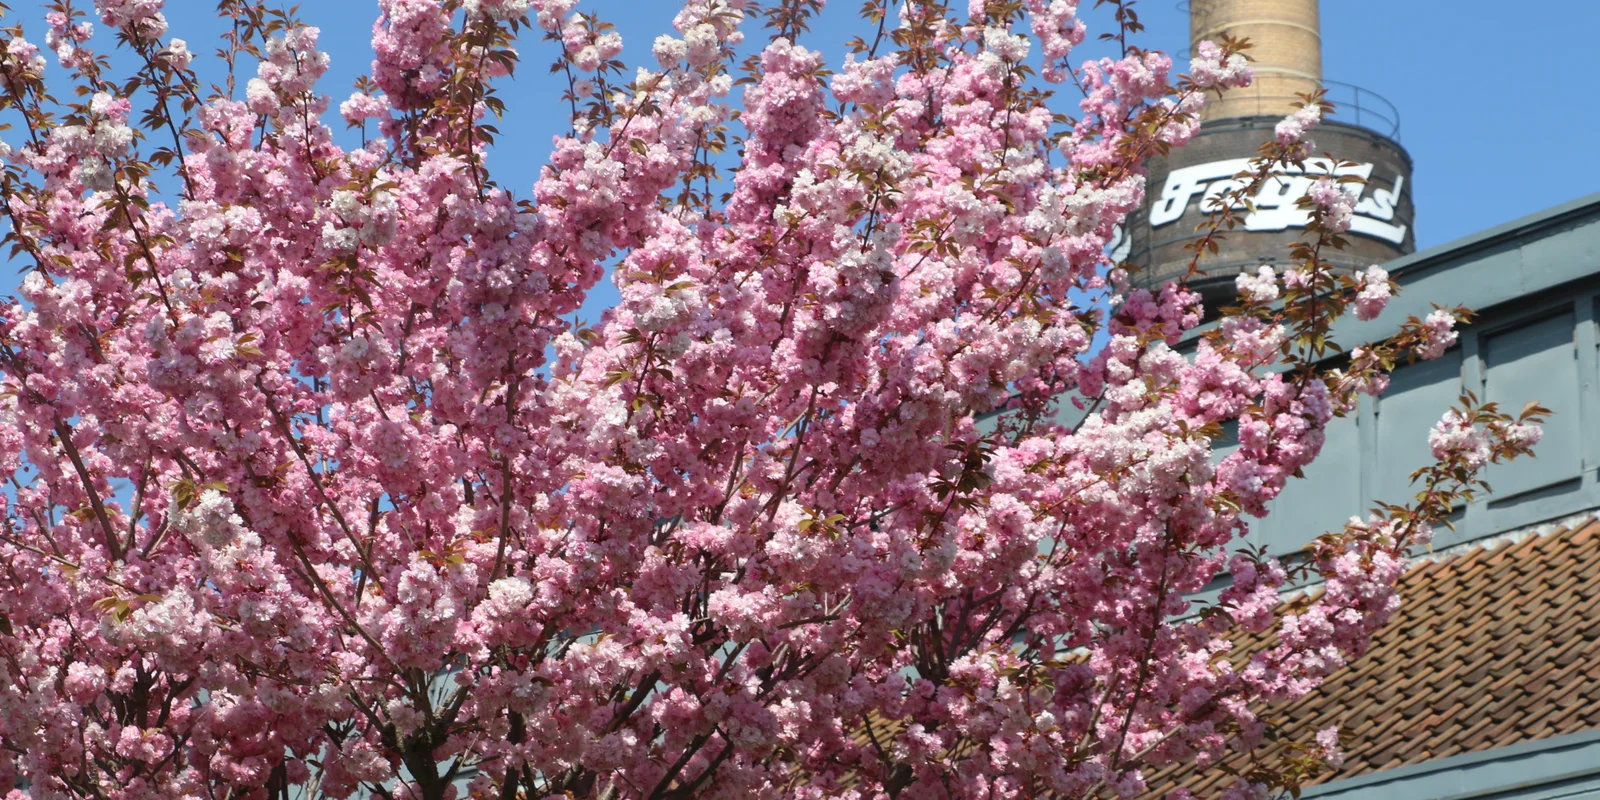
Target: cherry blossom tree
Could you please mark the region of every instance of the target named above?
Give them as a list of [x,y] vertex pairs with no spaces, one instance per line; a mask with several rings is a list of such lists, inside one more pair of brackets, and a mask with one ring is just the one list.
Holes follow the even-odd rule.
[[[1539,408],[1515,418],[1469,398],[1441,422],[1416,500],[1323,536],[1299,566],[1239,549],[1239,537],[1319,450],[1328,420],[1381,388],[1396,362],[1448,348],[1460,310],[1397,323],[1398,335],[1329,361],[1333,320],[1378,315],[1394,288],[1381,269],[1341,276],[1321,259],[1349,225],[1352,194],[1330,177],[1307,197],[1307,243],[1240,283],[1240,304],[1202,336],[1199,298],[1180,283],[1139,290],[1105,253],[1115,228],[1145,195],[1144,160],[1190,138],[1207,95],[1249,82],[1244,42],[1205,43],[1181,77],[1167,56],[1132,46],[1138,15],[1113,0],[1119,58],[1070,63],[1086,33],[1076,0],[866,1],[864,33],[834,72],[803,42],[821,0],[689,0],[636,73],[623,67],[619,33],[569,0],[380,0],[371,73],[336,110],[365,144],[341,147],[315,28],[252,0],[222,0],[229,29],[210,68],[169,31],[160,0],[52,1],[41,45],[5,28],[3,213],[22,288],[0,310],[0,652],[0,788],[17,797],[977,798],[1137,796],[1154,767],[1209,763],[1262,741],[1261,704],[1302,695],[1363,648],[1390,611],[1405,555],[1476,481],[1479,468],[1532,447]],[[573,122],[525,200],[492,178],[486,159],[518,38],[556,53]],[[1250,189],[1314,152],[1306,136],[1329,106],[1310,96],[1215,212],[1193,264],[1232,226]],[[1238,797],[1292,785],[1338,754],[1328,731],[1290,760],[1240,779]],[[622,299],[593,327],[572,315],[609,269]],[[1279,591],[1296,579],[1321,580],[1315,601],[1280,612]],[[1273,646],[1239,655],[1232,643],[1268,630]],[[1223,424],[1237,424],[1239,448],[1213,457]],[[1193,599],[1214,581],[1228,586],[1212,604]]]

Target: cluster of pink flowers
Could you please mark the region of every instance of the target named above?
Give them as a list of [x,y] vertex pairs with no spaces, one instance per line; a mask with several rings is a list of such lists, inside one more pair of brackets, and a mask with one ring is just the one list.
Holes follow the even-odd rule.
[[1241,53],[1226,53],[1216,42],[1202,41],[1198,45],[1191,61],[1190,72],[1197,85],[1203,89],[1222,89],[1247,87],[1253,78],[1253,71],[1245,55]]
[[1356,394],[1378,396],[1388,388],[1390,380],[1388,372],[1383,371],[1379,354],[1370,347],[1356,347],[1350,351],[1350,369],[1335,369],[1330,371],[1329,378],[1332,385],[1341,390],[1341,394],[1353,401]]
[[1287,116],[1275,126],[1275,136],[1280,145],[1303,157],[1311,155],[1315,148],[1315,143],[1306,138],[1306,134],[1320,124],[1322,117],[1322,107],[1318,104],[1307,104]]
[[1423,320],[1423,341],[1416,354],[1425,360],[1437,358],[1458,341],[1458,333],[1455,329],[1456,318],[1449,310],[1437,309],[1428,314]]
[[1377,318],[1386,306],[1393,293],[1393,289],[1388,272],[1378,265],[1372,265],[1359,276],[1358,282],[1360,287],[1354,301],[1356,315],[1358,319],[1369,321]]
[[1460,459],[1468,466],[1475,469],[1481,468],[1490,462],[1496,441],[1509,441],[1530,447],[1538,442],[1542,434],[1540,426],[1523,423],[1511,423],[1483,426],[1456,410],[1450,410],[1430,432],[1428,439],[1434,457],[1441,461]]
[[1277,299],[1281,293],[1278,284],[1278,277],[1273,267],[1264,264],[1258,268],[1256,273],[1242,272],[1236,278],[1236,287],[1241,296],[1258,303],[1266,303]]
[[1323,177],[1313,182],[1307,194],[1308,199],[1320,210],[1324,227],[1330,232],[1337,234],[1347,232],[1352,223],[1357,197],[1354,192],[1330,178]]
[[[1145,198],[1144,157],[1191,136],[1205,92],[1249,81],[1241,55],[1204,43],[1187,79],[1157,52],[1087,63],[1075,73],[1087,93],[1069,130],[1029,85],[1031,57],[1056,81],[1084,31],[1072,0],[969,4],[964,21],[919,4],[878,54],[828,74],[821,54],[783,35],[763,45],[737,98],[731,70],[744,39],[744,0],[690,0],[631,79],[616,66],[621,38],[567,0],[381,0],[372,76],[338,110],[371,138],[345,150],[328,127],[317,32],[247,3],[230,3],[241,96],[201,99],[188,43],[165,36],[160,0],[101,0],[101,21],[147,58],[133,85],[193,105],[141,133],[169,147],[177,195],[160,201],[121,83],[102,81],[88,28],[53,19],[51,39],[89,99],[75,115],[13,140],[4,213],[28,271],[18,299],[0,305],[0,469],[20,486],[0,503],[0,791],[39,797],[409,796],[929,798],[1139,794],[1150,768],[1218,757],[1262,740],[1255,700],[1299,696],[1354,654],[1395,605],[1391,587],[1415,534],[1378,520],[1323,554],[1324,597],[1280,627],[1282,647],[1230,667],[1232,643],[1277,622],[1283,566],[1229,555],[1229,546],[1319,451],[1327,423],[1359,387],[1305,371],[1277,372],[1290,330],[1267,313],[1232,320],[1188,358],[1173,348],[1203,318],[1198,296],[1180,285],[1134,291],[1104,253],[1116,227]],[[522,203],[489,177],[485,119],[522,27],[547,33],[586,106]],[[1,65],[13,109],[40,107],[38,49],[14,38]],[[1315,266],[1241,276],[1240,289],[1260,309],[1320,281]],[[622,300],[593,328],[568,321],[610,266]],[[734,124],[743,153],[724,202],[707,189]],[[1232,615],[1195,614],[1188,598],[1222,574]],[[1441,433],[1454,454],[1474,429],[1496,440],[1529,435],[1470,423]],[[1093,407],[1076,429],[1052,421],[1068,393]],[[1364,277],[1357,313],[1381,309],[1386,275]],[[1240,446],[1214,465],[1211,439],[1233,421]],[[1430,353],[1454,341],[1448,316],[1425,323]],[[1314,192],[1335,221],[1349,196],[1330,184]]]
[[[1027,10],[1031,17],[1031,30],[1039,44],[1042,64],[1041,77],[1050,83],[1059,83],[1070,79],[1070,68],[1067,61],[1073,49],[1083,41],[1086,34],[1086,26],[1077,16],[1079,0],[1024,0]],[[981,16],[978,9],[983,4],[974,0],[971,15],[974,20],[979,20]]]

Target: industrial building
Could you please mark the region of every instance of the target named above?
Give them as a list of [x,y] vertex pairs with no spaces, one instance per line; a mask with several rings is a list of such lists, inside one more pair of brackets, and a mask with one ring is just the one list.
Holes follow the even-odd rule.
[[[1331,259],[1342,270],[1382,263],[1403,290],[1379,321],[1340,320],[1333,338],[1347,347],[1388,337],[1408,314],[1425,315],[1435,305],[1466,305],[1479,315],[1442,359],[1400,367],[1382,397],[1364,398],[1357,412],[1333,422],[1321,458],[1272,503],[1271,515],[1255,524],[1248,539],[1285,558],[1379,502],[1403,503],[1416,492],[1408,476],[1430,460],[1427,430],[1466,391],[1514,411],[1532,399],[1554,411],[1534,458],[1490,468],[1493,493],[1455,510],[1453,531],[1442,529],[1400,583],[1404,607],[1378,636],[1370,653],[1306,698],[1264,715],[1285,734],[1299,741],[1334,723],[1350,736],[1343,768],[1320,777],[1302,796],[1336,798],[1600,798],[1600,374],[1596,319],[1600,303],[1600,193],[1426,251],[1416,252],[1411,158],[1400,144],[1399,115],[1373,93],[1327,81],[1321,75],[1318,0],[1191,0],[1192,43],[1224,34],[1252,39],[1257,77],[1254,86],[1209,106],[1200,135],[1151,165],[1147,205],[1128,220],[1127,256],[1150,286],[1184,274],[1191,254],[1182,248],[1206,217],[1205,199],[1223,191],[1301,94],[1323,86],[1340,106],[1340,116],[1315,130],[1316,149],[1359,164],[1345,169],[1368,179],[1349,236],[1352,245]],[[1202,266],[1207,275],[1191,283],[1213,305],[1231,298],[1234,275],[1285,258],[1306,217],[1294,204],[1311,180],[1291,174],[1256,196],[1257,209]],[[1219,768],[1195,777],[1193,765],[1153,777],[1152,791],[1185,785],[1199,796],[1213,796],[1234,779]]]

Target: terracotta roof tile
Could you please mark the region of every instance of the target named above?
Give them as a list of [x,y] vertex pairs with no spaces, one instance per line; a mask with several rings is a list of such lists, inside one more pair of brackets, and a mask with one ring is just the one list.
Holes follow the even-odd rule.
[[[1321,782],[1600,727],[1600,519],[1493,549],[1475,548],[1455,556],[1414,566],[1401,580],[1402,609],[1377,636],[1368,655],[1329,679],[1318,692],[1268,712],[1264,717],[1292,741],[1309,741],[1319,728],[1339,721],[1350,735],[1344,767],[1315,781]],[[1195,775],[1190,767],[1167,770],[1149,777],[1153,797],[1184,784],[1201,797],[1213,795],[1231,779],[1221,770]]]

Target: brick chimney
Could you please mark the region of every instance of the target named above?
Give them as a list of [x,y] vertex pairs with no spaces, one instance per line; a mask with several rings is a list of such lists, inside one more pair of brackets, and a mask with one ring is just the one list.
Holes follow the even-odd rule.
[[[1208,99],[1199,133],[1186,145],[1150,159],[1146,205],[1129,217],[1125,236],[1112,255],[1135,268],[1134,282],[1152,287],[1187,274],[1192,252],[1184,247],[1199,238],[1216,206],[1210,202],[1234,186],[1233,175],[1245,170],[1262,143],[1273,138],[1275,124],[1300,104],[1297,96],[1325,88],[1338,110],[1311,133],[1316,153],[1352,161],[1337,173],[1366,179],[1344,250],[1323,253],[1326,261],[1345,273],[1397,258],[1415,249],[1411,195],[1411,160],[1399,142],[1399,116],[1394,107],[1369,90],[1322,79],[1318,0],[1189,0],[1192,53],[1202,40],[1216,41],[1223,35],[1250,41],[1255,77],[1251,86]],[[1317,178],[1334,169],[1333,163],[1319,157],[1271,181],[1252,198],[1255,209],[1219,243],[1218,251],[1198,264],[1204,274],[1188,282],[1202,294],[1210,314],[1235,300],[1234,276],[1266,264],[1283,264],[1294,242],[1304,239],[1308,216],[1295,205]]]
[[1222,35],[1249,40],[1253,46],[1247,53],[1253,60],[1255,79],[1252,86],[1228,92],[1223,99],[1208,104],[1203,116],[1205,120],[1260,116],[1284,116],[1297,104],[1297,95],[1313,92],[1322,85],[1321,43],[1318,0],[1190,0],[1191,51],[1203,40],[1218,41]]

